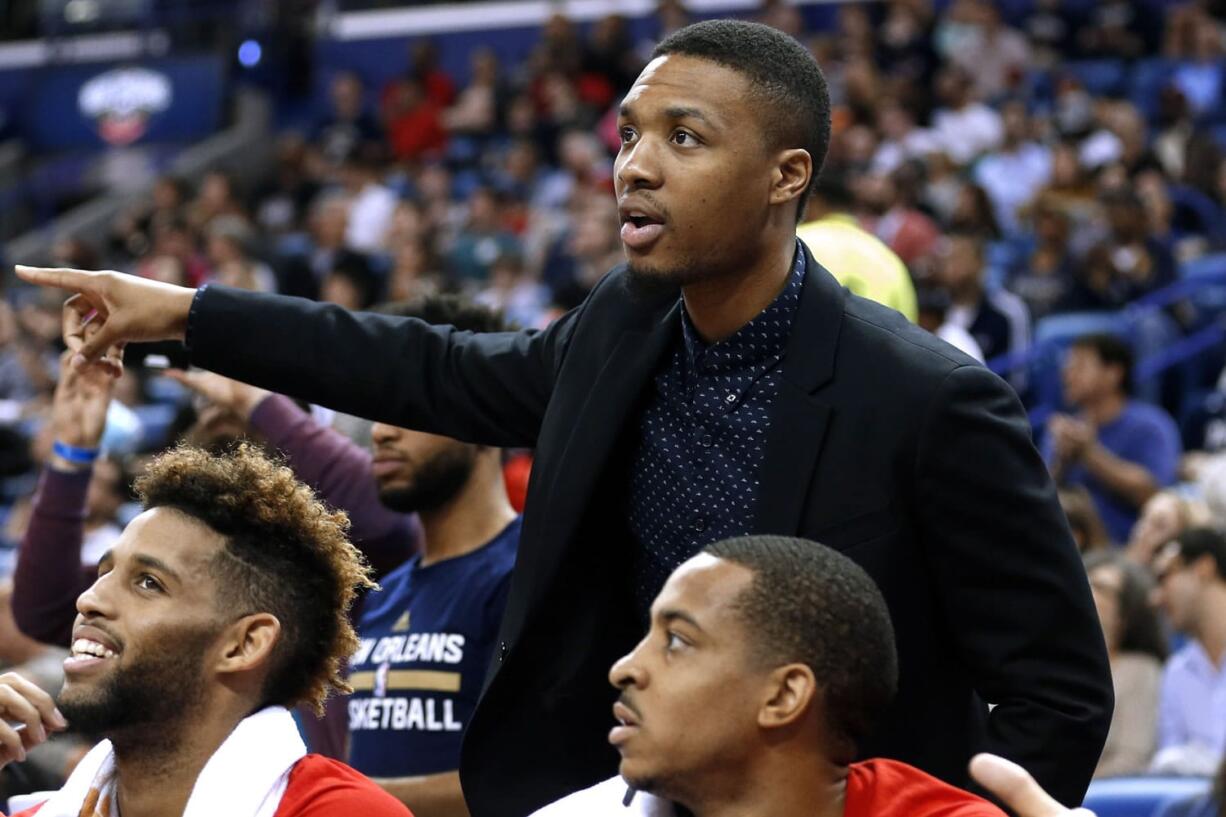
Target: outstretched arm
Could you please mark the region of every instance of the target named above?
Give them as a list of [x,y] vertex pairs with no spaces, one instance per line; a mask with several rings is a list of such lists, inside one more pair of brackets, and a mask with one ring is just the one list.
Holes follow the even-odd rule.
[[73,294],[66,307],[66,338],[76,366],[121,366],[106,350],[127,341],[178,339],[188,344],[195,365],[287,395],[360,416],[472,442],[503,447],[533,447],[570,334],[578,320],[582,306],[543,331],[471,334],[448,327],[433,327],[416,319],[352,313],[340,308],[287,297],[250,293],[219,287],[190,290],[118,273],[17,267],[17,276],[31,283],[59,288]]

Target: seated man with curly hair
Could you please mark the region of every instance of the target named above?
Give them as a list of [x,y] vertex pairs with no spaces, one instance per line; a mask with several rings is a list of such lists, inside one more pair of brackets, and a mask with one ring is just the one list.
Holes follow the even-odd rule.
[[320,709],[330,691],[349,691],[341,672],[358,642],[346,613],[359,589],[372,587],[364,562],[346,537],[347,517],[326,508],[288,469],[246,445],[221,456],[183,446],[158,458],[135,486],[145,509],[99,563],[97,581],[81,596],[58,714],[3,706],[6,684],[0,683],[0,706],[6,719],[24,721],[25,729],[0,736],[1,761],[13,757],[63,724],[106,738],[86,756],[61,790],[23,814],[51,817],[149,817],[156,815],[294,817],[361,814],[365,817],[403,817],[410,812],[366,778],[341,763],[307,753],[288,708],[306,702]]

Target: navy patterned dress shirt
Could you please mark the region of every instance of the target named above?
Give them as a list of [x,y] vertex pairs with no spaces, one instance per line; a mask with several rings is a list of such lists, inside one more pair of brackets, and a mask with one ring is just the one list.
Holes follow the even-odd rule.
[[781,364],[803,285],[806,261],[799,245],[787,284],[771,305],[731,336],[710,346],[700,339],[683,307],[680,311],[682,343],[676,346],[666,366],[654,377],[654,390],[640,421],[638,445],[631,468],[629,527],[637,542],[634,567],[635,601],[644,616],[672,570],[710,543],[752,531],[771,407],[778,392]]

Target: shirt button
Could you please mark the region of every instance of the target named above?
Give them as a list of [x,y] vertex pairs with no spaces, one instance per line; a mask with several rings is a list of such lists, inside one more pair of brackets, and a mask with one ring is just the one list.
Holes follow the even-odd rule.
[[705,448],[710,448],[713,444],[713,439],[712,435],[708,434],[703,434],[700,439],[700,445]]
[[734,393],[730,393],[725,397],[725,401],[729,404],[735,403],[737,399],[736,395]]
[[707,527],[707,521],[702,517],[696,517],[693,521],[691,526],[694,531],[700,533],[704,532]]

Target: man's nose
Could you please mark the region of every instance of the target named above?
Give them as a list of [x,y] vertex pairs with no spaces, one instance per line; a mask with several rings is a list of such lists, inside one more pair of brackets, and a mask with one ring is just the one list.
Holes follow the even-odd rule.
[[660,186],[661,176],[657,154],[650,138],[641,137],[634,144],[623,146],[615,168],[616,178],[622,190],[653,189]]

